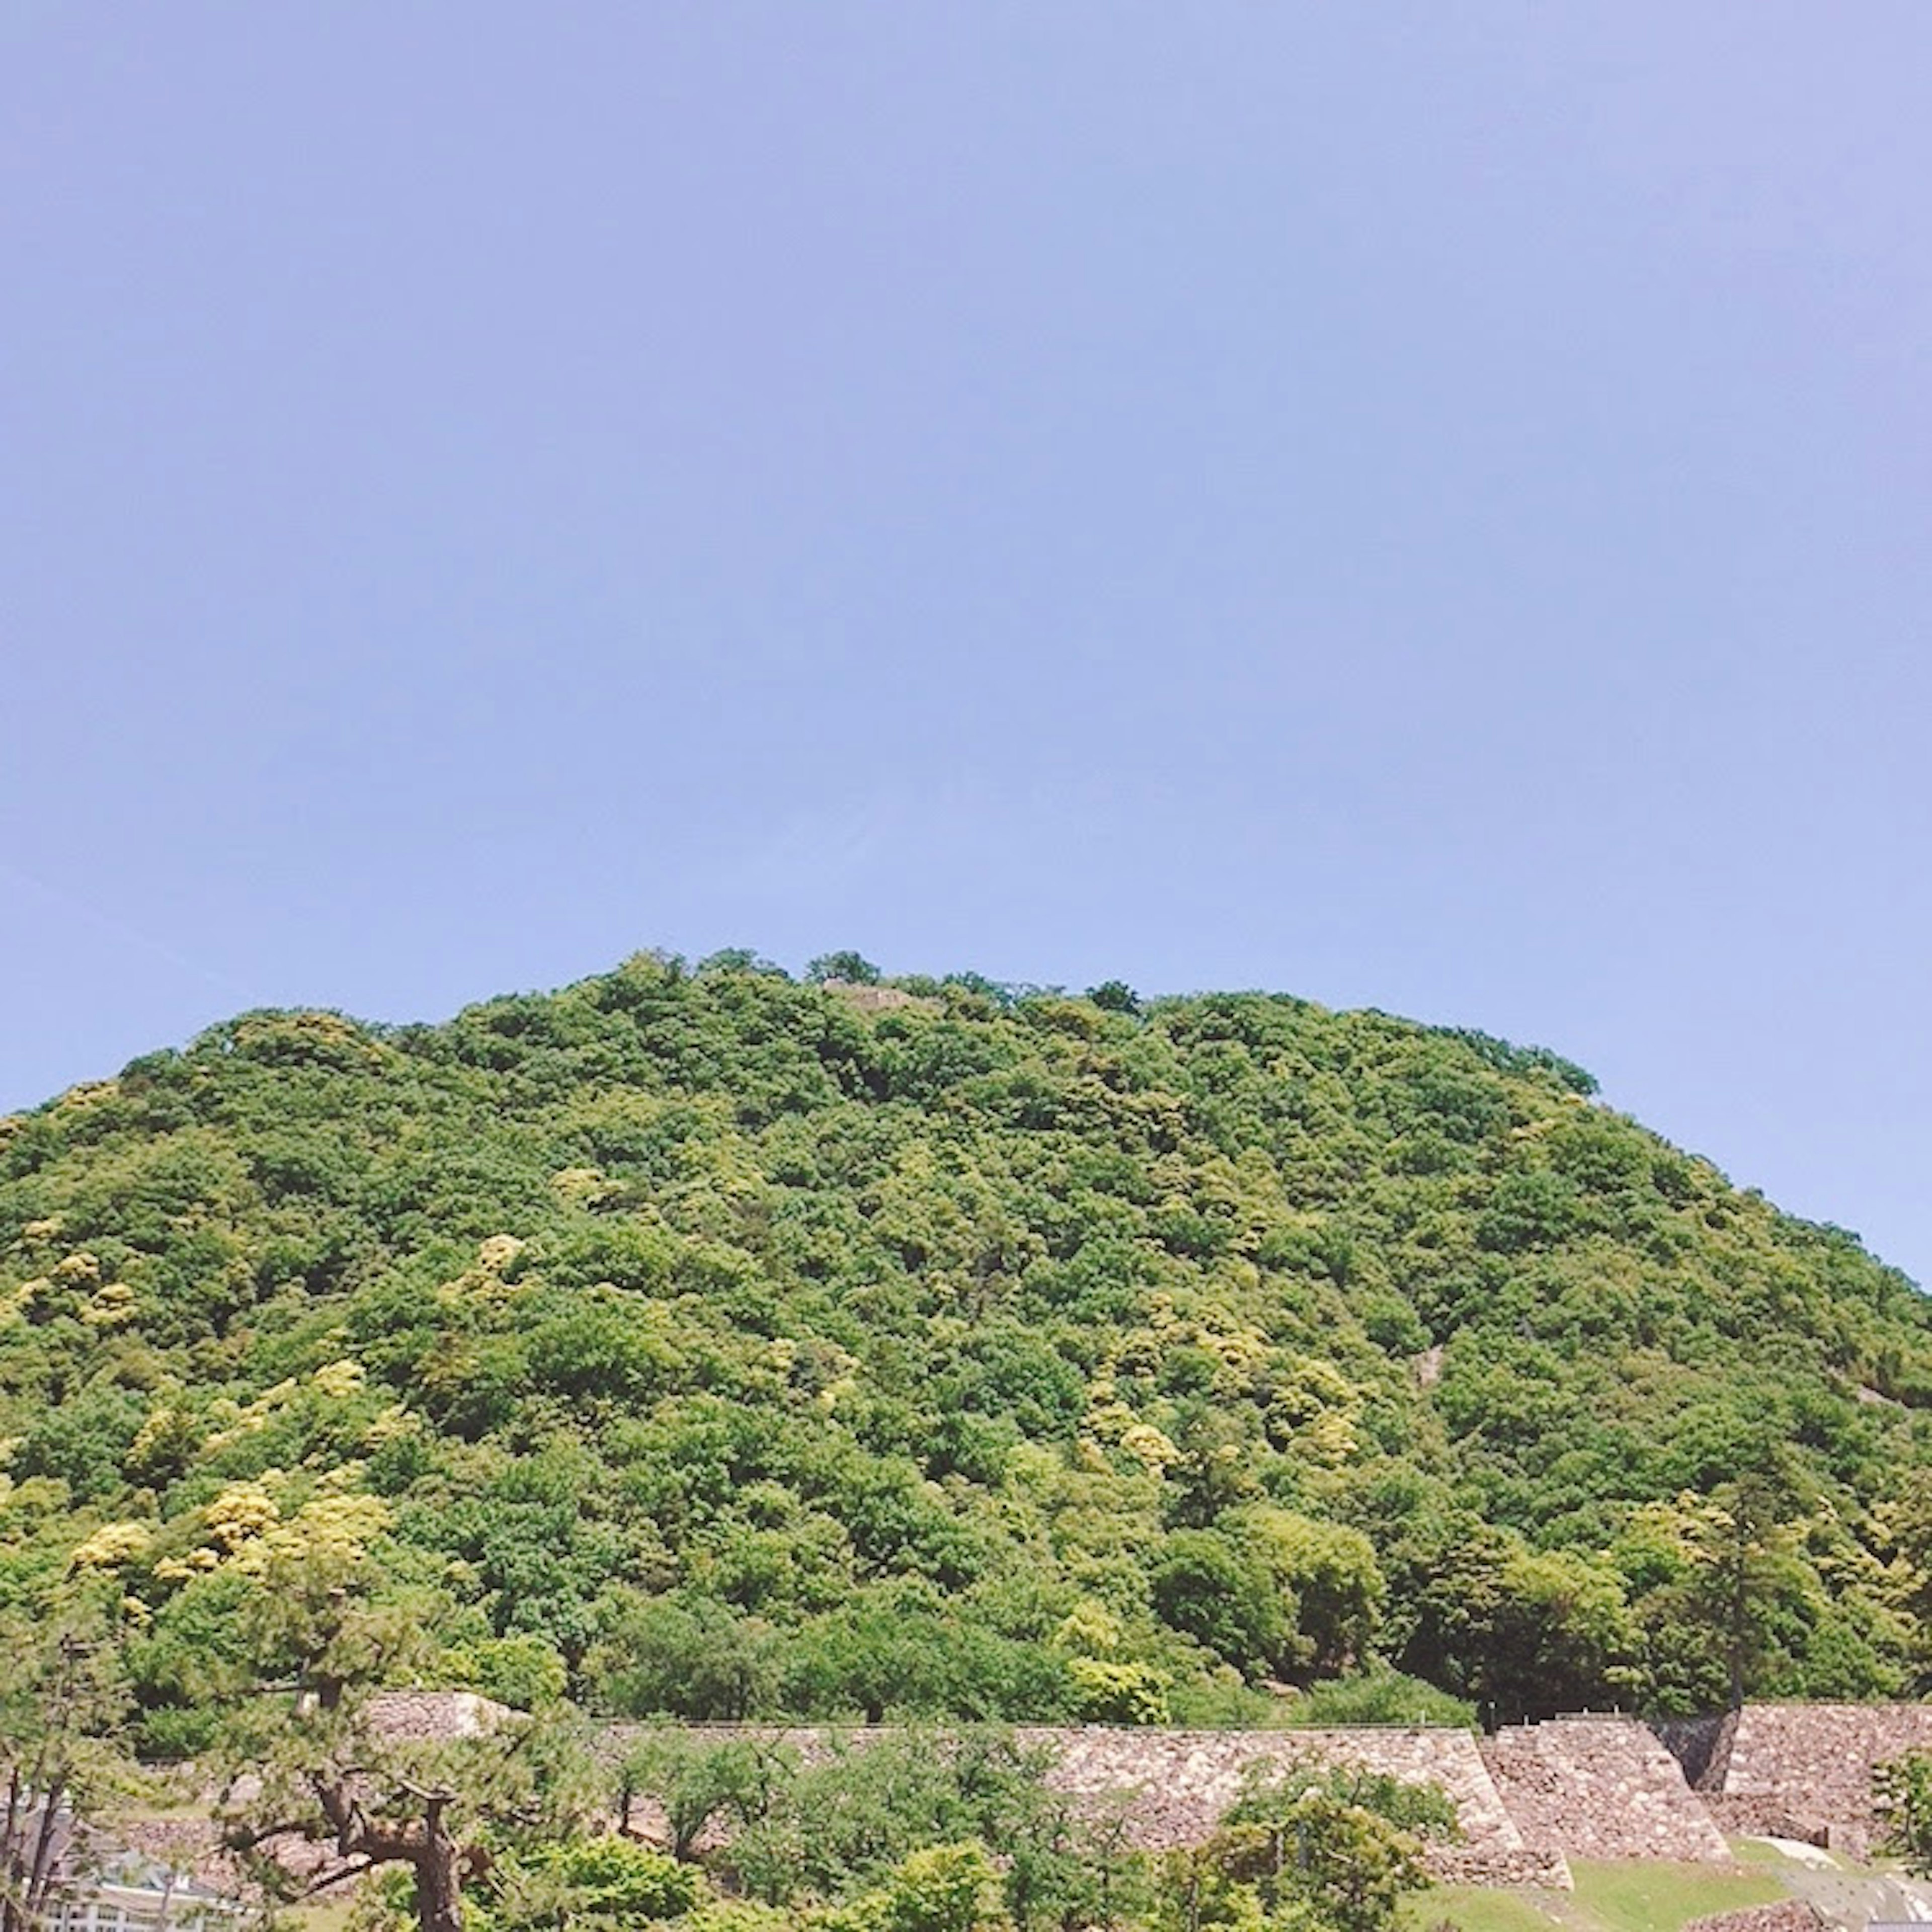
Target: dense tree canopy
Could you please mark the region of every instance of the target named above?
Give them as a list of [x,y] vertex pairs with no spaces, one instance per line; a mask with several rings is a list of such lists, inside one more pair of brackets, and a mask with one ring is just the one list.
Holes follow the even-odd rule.
[[440,1678],[522,1703],[560,1690],[609,1714],[1235,1719],[1282,1708],[1281,1691],[1396,1669],[1507,1715],[1570,1704],[1710,1706],[1732,1694],[1892,1695],[1920,1681],[1932,1571],[1924,1484],[1932,1338],[1919,1295],[1841,1231],[1798,1222],[1594,1100],[1588,1076],[1550,1053],[1274,995],[1145,1000],[1111,983],[1088,998],[962,979],[883,982],[842,955],[805,985],[738,952],[693,968],[652,955],[554,994],[494,999],[439,1027],[374,1028],[328,1012],[252,1012],[0,1125],[0,1611],[29,1614],[65,1580],[92,1576],[118,1592],[126,1672],[150,1752],[198,1749],[246,1665],[240,1612],[280,1564],[319,1558],[372,1576],[429,1636]]

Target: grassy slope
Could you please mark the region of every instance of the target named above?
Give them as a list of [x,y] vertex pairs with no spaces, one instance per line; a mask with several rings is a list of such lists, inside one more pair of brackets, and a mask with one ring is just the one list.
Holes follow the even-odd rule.
[[1692,1918],[1778,1901],[1790,1894],[1777,1877],[1765,1872],[1715,1872],[1708,1866],[1658,1862],[1574,1861],[1572,1868],[1576,1888],[1573,1893],[1492,1891],[1468,1888],[1444,1888],[1418,1894],[1405,1903],[1405,1917],[1415,1931],[1446,1922],[1466,1932],[1545,1932],[1553,1925],[1570,1932],[1675,1932]]

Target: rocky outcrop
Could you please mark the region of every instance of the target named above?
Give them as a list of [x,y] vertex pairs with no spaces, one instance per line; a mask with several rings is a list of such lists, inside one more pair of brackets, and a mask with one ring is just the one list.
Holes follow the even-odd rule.
[[1498,1795],[1526,1841],[1576,1857],[1730,1862],[1730,1850],[1706,1804],[1687,1781],[1679,1762],[1643,1724],[1624,1718],[1571,1718],[1505,1729],[1485,1742],[1482,1752]]

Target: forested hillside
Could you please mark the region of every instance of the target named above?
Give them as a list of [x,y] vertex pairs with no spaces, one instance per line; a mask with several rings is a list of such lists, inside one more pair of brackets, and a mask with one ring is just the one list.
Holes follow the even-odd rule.
[[439,1027],[378,1028],[323,1012],[251,1013],[0,1126],[0,1611],[111,1584],[151,1750],[195,1749],[242,1671],[248,1602],[280,1562],[332,1563],[430,1634],[440,1678],[521,1702],[560,1688],[604,1713],[1209,1720],[1454,1709],[1396,1672],[1510,1717],[1587,1703],[1687,1711],[1750,1693],[1856,1698],[1912,1692],[1926,1666],[1932,1584],[1932,1327],[1912,1286],[1840,1231],[1797,1222],[1592,1099],[1588,1078],[1553,1054],[1280,996],[1067,997],[976,981],[807,984],[735,954],[694,968],[652,955],[554,994],[492,1000]]

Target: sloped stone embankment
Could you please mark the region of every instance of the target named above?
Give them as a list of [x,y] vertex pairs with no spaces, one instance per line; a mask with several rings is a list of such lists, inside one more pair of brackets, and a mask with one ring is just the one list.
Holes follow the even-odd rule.
[[1486,1741],[1481,1750],[1502,1804],[1527,1842],[1588,1859],[1642,1858],[1728,1864],[1731,1853],[1708,1807],[1687,1783],[1681,1765],[1646,1726],[1630,1718],[1579,1717],[1504,1729]]

